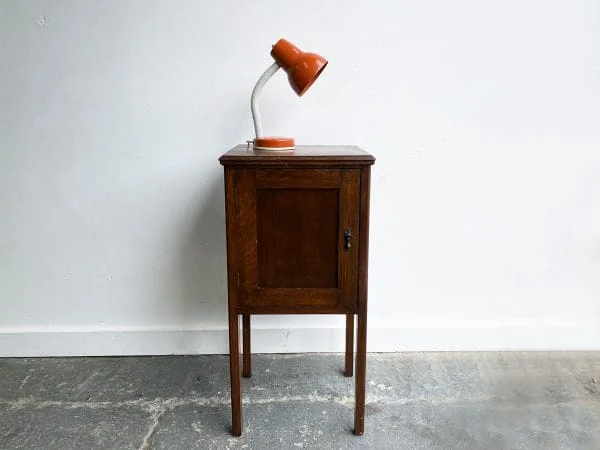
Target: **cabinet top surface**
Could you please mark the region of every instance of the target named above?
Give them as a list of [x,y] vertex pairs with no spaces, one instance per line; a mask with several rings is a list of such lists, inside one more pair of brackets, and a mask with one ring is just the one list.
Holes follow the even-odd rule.
[[261,164],[270,165],[309,165],[334,164],[336,163],[356,165],[369,165],[374,163],[375,159],[372,155],[357,146],[349,145],[304,145],[296,146],[295,150],[288,152],[255,151],[243,144],[235,147],[221,156],[218,160],[224,165],[257,165]]

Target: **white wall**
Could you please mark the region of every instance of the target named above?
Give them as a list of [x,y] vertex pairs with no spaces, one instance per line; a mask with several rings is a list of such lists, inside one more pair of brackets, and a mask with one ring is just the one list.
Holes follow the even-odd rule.
[[[222,170],[216,158],[235,144],[252,137],[248,98],[254,82],[270,62],[269,47],[281,36],[330,58],[329,67],[307,95],[298,100],[279,73],[263,92],[262,105],[266,133],[295,135],[298,143],[351,143],[361,145],[378,157],[373,171],[369,343],[370,351],[441,349],[600,349],[600,7],[595,0],[423,1],[160,1],[0,1],[0,356],[41,355],[226,352],[226,302]],[[341,317],[257,317],[254,351],[342,351]]]

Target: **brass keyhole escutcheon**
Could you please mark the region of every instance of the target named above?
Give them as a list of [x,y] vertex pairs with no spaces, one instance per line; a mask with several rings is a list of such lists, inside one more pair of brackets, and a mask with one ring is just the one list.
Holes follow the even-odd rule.
[[351,229],[349,229],[344,232],[344,250],[349,251],[351,248],[351,241],[353,237],[353,234]]

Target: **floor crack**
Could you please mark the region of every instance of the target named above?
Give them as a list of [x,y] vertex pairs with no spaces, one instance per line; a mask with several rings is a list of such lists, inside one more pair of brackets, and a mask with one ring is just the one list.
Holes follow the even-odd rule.
[[153,450],[155,447],[152,438],[156,431],[163,415],[169,410],[173,408],[170,399],[165,401],[157,399],[147,405],[147,409],[150,414],[152,419],[152,423],[150,427],[143,440],[139,450]]

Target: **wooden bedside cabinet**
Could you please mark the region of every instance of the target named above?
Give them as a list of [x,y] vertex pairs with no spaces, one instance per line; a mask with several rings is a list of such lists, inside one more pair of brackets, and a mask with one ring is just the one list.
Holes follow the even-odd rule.
[[357,323],[355,434],[360,435],[364,432],[365,398],[367,292],[370,167],[374,162],[374,156],[354,146],[298,146],[294,152],[276,154],[249,150],[241,144],[220,157],[225,173],[230,361],[233,436],[241,436],[241,394],[239,358],[239,314],[242,318],[243,362],[242,375],[249,378],[251,372],[250,337],[250,315],[255,314],[346,314],[345,375],[353,376],[354,334],[354,313],[359,317]]

